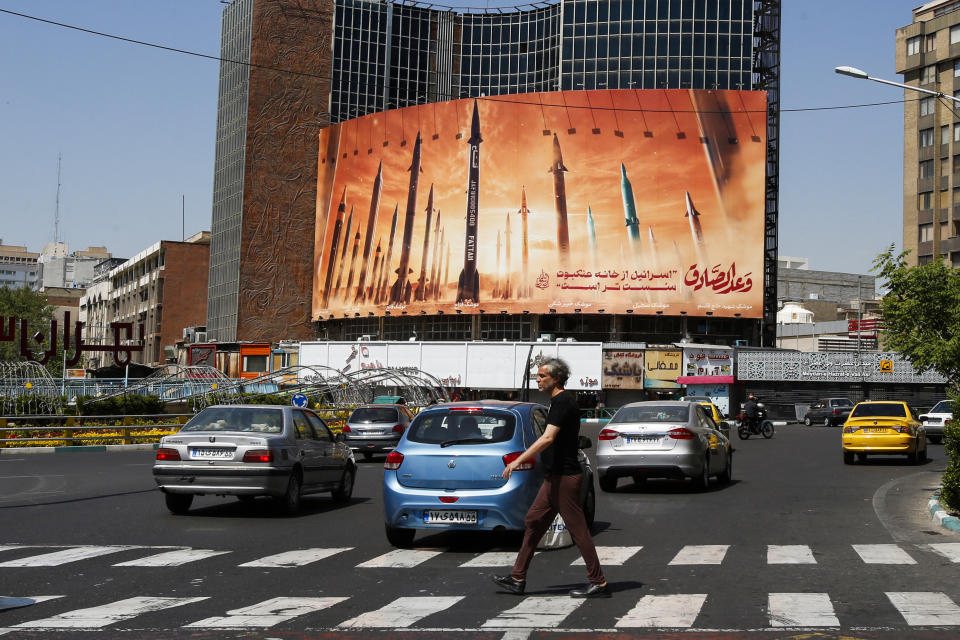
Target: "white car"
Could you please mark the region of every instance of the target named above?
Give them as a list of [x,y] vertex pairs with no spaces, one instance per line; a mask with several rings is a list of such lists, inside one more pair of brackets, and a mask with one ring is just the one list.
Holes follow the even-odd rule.
[[929,412],[920,415],[919,418],[926,428],[927,437],[931,442],[936,444],[941,442],[943,435],[943,430],[945,422],[953,418],[953,401],[947,400],[942,400],[935,405]]

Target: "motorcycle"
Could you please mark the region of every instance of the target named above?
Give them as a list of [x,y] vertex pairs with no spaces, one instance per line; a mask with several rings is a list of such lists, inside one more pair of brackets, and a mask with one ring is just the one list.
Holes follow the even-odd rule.
[[752,419],[746,417],[743,412],[739,413],[736,417],[737,421],[737,432],[740,439],[743,440],[749,439],[750,435],[761,435],[767,439],[772,438],[775,430],[772,422],[767,419],[767,414],[762,405],[758,405],[757,413],[757,417]]

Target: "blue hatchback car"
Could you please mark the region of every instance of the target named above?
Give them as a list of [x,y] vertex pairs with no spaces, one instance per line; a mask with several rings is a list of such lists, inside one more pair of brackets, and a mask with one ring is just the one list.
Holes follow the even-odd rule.
[[[515,459],[541,435],[546,426],[547,408],[539,404],[496,401],[481,401],[444,404],[422,409],[386,460],[383,487],[386,536],[390,543],[399,547],[411,546],[417,529],[430,531],[453,530],[523,530],[526,513],[542,482],[543,466],[539,457],[522,466],[506,481],[501,475],[505,466]],[[595,494],[592,468],[582,449],[590,446],[589,438],[581,436],[579,458],[585,475],[581,490],[581,502],[588,522],[592,527],[595,511]]]

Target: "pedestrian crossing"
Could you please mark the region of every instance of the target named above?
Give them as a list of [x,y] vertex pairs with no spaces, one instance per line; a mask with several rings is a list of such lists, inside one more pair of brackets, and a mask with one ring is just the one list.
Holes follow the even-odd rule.
[[[111,564],[115,567],[175,567],[199,563],[218,557],[236,553],[230,550],[198,549],[187,547],[165,547],[134,545],[52,545],[0,544],[0,569],[56,567],[128,552],[144,552],[150,555]],[[438,562],[446,564],[450,558],[455,558],[455,566],[462,568],[486,568],[511,567],[516,557],[516,551],[492,551],[478,553],[467,559],[462,558],[466,554],[445,549],[397,549],[357,562],[354,566],[358,569],[409,569]],[[934,543],[903,546],[895,544],[852,544],[849,558],[865,565],[917,565],[916,556],[934,554],[938,562],[944,559],[960,565],[960,543]],[[312,565],[327,559],[359,551],[353,547],[316,547],[290,550],[240,562],[236,566],[247,568],[290,569]],[[667,564],[673,566],[720,565],[728,561],[732,545],[683,545],[676,550]],[[819,564],[814,549],[806,545],[743,545],[747,550],[762,554],[767,565]],[[602,566],[622,566],[644,557],[645,546],[596,546]],[[584,562],[572,547],[573,559],[569,566],[582,566]],[[4,556],[16,552],[28,554],[4,561]]]
[[[398,597],[381,606],[345,618],[342,605],[358,599],[367,602],[370,597],[333,596],[323,597],[279,596],[227,610],[221,615],[198,617],[195,605],[211,600],[210,596],[177,597],[155,596],[134,596],[89,607],[69,609],[69,598],[62,596],[27,596],[39,603],[56,603],[67,610],[10,625],[5,630],[28,630],[41,631],[106,629],[120,625],[127,630],[137,630],[137,617],[162,611],[171,628],[255,630],[295,624],[315,630],[374,629],[455,629],[442,623],[478,614],[477,604],[464,595]],[[473,628],[484,631],[526,629],[563,630],[574,613],[584,607],[602,610],[601,628],[624,630],[647,629],[706,630],[697,623],[711,595],[703,593],[680,593],[637,596],[624,591],[605,601],[593,601],[558,595],[494,598],[493,611],[479,612],[487,618]],[[768,593],[765,602],[742,602],[743,607],[757,607],[764,612],[769,629],[811,629],[868,628],[869,622],[842,619],[834,604],[848,601],[848,597],[836,598],[825,592]],[[960,629],[960,607],[943,592],[896,592],[884,592],[868,603],[870,619],[887,606],[897,613],[905,627]]]

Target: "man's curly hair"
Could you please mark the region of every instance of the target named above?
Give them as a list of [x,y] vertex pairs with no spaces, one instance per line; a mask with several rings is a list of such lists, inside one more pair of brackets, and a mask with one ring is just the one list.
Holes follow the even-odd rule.
[[558,388],[565,388],[568,379],[570,375],[570,369],[566,362],[558,358],[551,357],[543,360],[539,365],[543,367],[547,367],[550,376],[556,380]]

